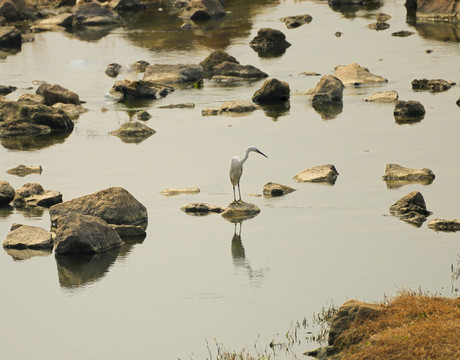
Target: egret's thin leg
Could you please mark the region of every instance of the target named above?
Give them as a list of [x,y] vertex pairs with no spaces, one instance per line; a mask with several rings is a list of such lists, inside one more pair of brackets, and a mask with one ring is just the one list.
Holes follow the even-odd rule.
[[235,188],[235,186],[233,186],[233,192],[234,198],[234,202],[236,202]]
[[240,186],[238,182],[238,189],[239,195],[239,199],[242,203],[241,193],[240,190]]

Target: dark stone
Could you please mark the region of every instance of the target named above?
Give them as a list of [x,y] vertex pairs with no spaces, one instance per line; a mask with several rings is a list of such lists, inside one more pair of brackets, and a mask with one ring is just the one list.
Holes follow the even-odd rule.
[[251,41],[249,45],[254,50],[261,56],[263,57],[278,56],[284,54],[285,50],[292,44],[286,41],[286,36],[280,31],[275,29],[267,28],[263,28],[258,31],[257,36],[253,39]]
[[312,100],[313,104],[329,104],[334,103],[341,102],[343,97],[343,92],[344,86],[341,80],[331,75],[327,75],[322,77],[314,89],[312,89],[307,93],[313,95]]
[[78,94],[63,87],[59,85],[55,84],[52,85],[45,82],[37,88],[36,93],[43,96],[45,106],[46,105],[51,106],[57,103],[69,104],[80,105],[80,100]]
[[8,182],[4,181],[0,181],[0,206],[6,206],[14,199],[15,195],[15,191],[14,189]]
[[290,95],[290,91],[289,84],[285,82],[282,82],[276,79],[270,79],[265,81],[261,88],[254,93],[252,100],[257,103],[266,103],[283,102],[289,100]]
[[425,90],[433,92],[441,92],[449,90],[451,88],[451,84],[447,81],[442,79],[434,79],[430,80],[426,79],[414,79],[411,83],[413,91],[414,90]]
[[312,17],[310,15],[306,14],[304,15],[289,16],[287,17],[281,18],[280,21],[284,22],[289,29],[296,28],[301,26],[312,21]]
[[214,67],[213,72],[214,74],[213,79],[217,76],[231,77],[243,79],[259,79],[264,78],[268,76],[266,73],[251,65],[243,65],[233,62],[225,61]]
[[0,27],[0,48],[15,48],[20,49],[22,44],[22,40],[21,33],[16,27],[12,26],[4,26]]
[[120,64],[114,63],[112,63],[108,65],[105,71],[105,74],[110,77],[113,78],[117,77],[120,72],[122,66]]
[[205,59],[201,62],[200,63],[200,64],[203,68],[205,73],[209,75],[212,75],[215,67],[226,61],[229,62],[239,64],[239,63],[234,57],[230,55],[226,52],[222,50],[215,50]]
[[0,85],[0,95],[7,95],[17,90],[17,87],[13,86],[10,86]]
[[415,121],[419,121],[424,118],[425,113],[425,109],[420,102],[413,100],[408,101],[397,101],[394,110],[394,114],[396,121],[402,123],[406,120],[409,122]]

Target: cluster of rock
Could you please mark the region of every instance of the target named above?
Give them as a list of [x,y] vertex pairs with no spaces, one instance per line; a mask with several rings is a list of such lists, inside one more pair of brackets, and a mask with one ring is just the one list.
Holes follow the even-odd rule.
[[[120,246],[124,243],[122,239],[143,238],[147,227],[148,217],[146,208],[127,191],[123,188],[113,187],[68,201],[62,203],[62,195],[52,199],[49,195],[47,201],[37,201],[38,196],[47,194],[39,184],[27,184],[17,190],[13,200],[14,206],[39,206],[48,207],[51,221],[51,230],[47,231],[36,227],[18,224],[13,224],[9,233],[3,244],[3,248],[26,249],[54,249],[56,255],[63,254],[89,254],[100,253]],[[1,190],[7,185],[0,182],[0,200],[5,201],[6,191]]]

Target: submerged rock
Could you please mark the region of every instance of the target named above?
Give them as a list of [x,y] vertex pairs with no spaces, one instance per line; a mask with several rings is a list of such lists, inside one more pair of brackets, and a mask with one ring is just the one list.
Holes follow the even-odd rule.
[[425,202],[423,197],[421,193],[417,191],[413,191],[397,201],[389,209],[391,214],[397,216],[401,219],[418,227],[420,227],[425,220],[427,216],[431,215],[431,212],[427,210]]
[[121,102],[128,101],[134,99],[156,99],[160,97],[165,97],[175,89],[167,85],[150,81],[138,80],[134,81],[126,80],[120,80],[115,82],[114,86],[110,90],[110,94],[117,98]]
[[145,74],[144,72],[143,80],[149,82],[165,84],[181,84],[194,83],[202,79],[204,75],[203,69],[200,65],[188,64],[179,64],[175,65],[165,64],[154,64],[146,67]]
[[388,23],[384,22],[375,22],[368,25],[368,26],[370,29],[379,31],[388,29],[391,26]]
[[255,105],[251,102],[240,100],[236,100],[234,101],[228,101],[223,103],[220,108],[221,112],[225,113],[244,113],[251,112],[257,109],[256,105]]
[[55,254],[73,254],[100,253],[121,246],[123,242],[117,232],[110,227],[105,221],[98,217],[89,215],[84,215],[76,212],[57,217],[54,222],[56,227],[56,233]]
[[278,56],[282,55],[291,44],[286,41],[286,36],[280,31],[275,29],[267,28],[260,28],[257,35],[254,39],[252,39],[249,45],[254,50],[262,57]]
[[449,232],[453,232],[460,231],[460,220],[454,219],[439,219],[438,218],[430,220],[427,226],[431,229],[437,231]]
[[268,182],[270,183],[265,184],[263,188],[263,194],[268,197],[275,197],[280,196],[291,193],[291,192],[295,191],[295,189],[291,187],[284,185],[276,183]]
[[363,99],[366,101],[371,102],[377,102],[388,103],[395,102],[397,101],[399,96],[397,92],[398,91],[390,91],[386,92],[377,92],[372,95]]
[[278,19],[283,22],[284,22],[289,29],[296,28],[308,23],[312,22],[312,18],[310,15],[306,14],[304,15],[298,15],[285,17]]
[[21,187],[16,190],[15,196],[13,200],[13,204],[17,207],[34,207],[38,206],[48,208],[54,205],[62,202],[62,195],[59,191],[53,190],[44,190],[40,184],[36,183],[26,183]]
[[394,32],[390,35],[397,37],[406,37],[410,36],[414,34],[414,32],[409,31],[405,30],[401,30],[401,31]]
[[6,181],[0,181],[0,206],[6,206],[14,199],[15,195],[15,191],[13,187]]
[[331,75],[327,75],[322,77],[318,83],[314,88],[307,91],[307,95],[312,95],[312,104],[327,104],[338,103],[342,102],[343,96],[343,92],[344,86],[341,80]]
[[334,165],[330,164],[324,164],[326,165],[317,166],[303,170],[294,176],[294,180],[297,182],[324,182],[333,185],[335,182],[339,174],[336,169]]
[[222,217],[227,220],[233,222],[237,222],[255,217],[256,215],[260,213],[260,209],[256,204],[248,203],[241,201],[231,203],[227,206],[222,214]]
[[191,109],[195,108],[195,104],[193,103],[180,103],[178,104],[172,104],[160,106],[157,108],[164,109]]
[[251,100],[257,103],[270,103],[283,102],[289,100],[290,96],[290,91],[289,84],[283,81],[283,82],[276,79],[269,79],[264,82],[260,89],[255,92]]
[[131,142],[138,143],[146,139],[152,135],[156,133],[156,131],[145,125],[137,121],[130,121],[121,125],[121,126],[118,130],[109,132],[110,135],[114,135],[120,137],[124,142],[133,143]]
[[30,174],[34,173],[41,174],[42,170],[42,166],[29,166],[23,165],[21,164],[11,169],[7,170],[7,173],[18,176],[23,177]]
[[357,86],[361,85],[387,82],[388,80],[380,76],[372,74],[367,68],[363,67],[356,63],[353,63],[346,66],[342,65],[336,66],[335,69],[334,76],[341,80],[344,85],[352,85]]
[[213,213],[221,213],[225,210],[220,207],[216,206],[206,203],[190,203],[185,205],[180,209],[186,213],[193,215],[206,215],[212,212]]
[[120,187],[112,187],[90,194],[86,195],[52,206],[49,211],[52,225],[58,217],[66,215],[70,213],[76,212],[87,215],[91,215],[99,217],[109,224],[122,225],[140,225],[146,230],[148,221],[147,209],[126,190]]
[[151,114],[144,110],[137,112],[137,116],[138,120],[146,121],[153,117],[152,116]]
[[54,238],[53,234],[43,229],[38,227],[19,224],[13,224],[10,231],[7,236],[3,244],[3,248],[26,249],[51,249],[54,244]]
[[269,76],[268,74],[255,67],[251,65],[242,65],[238,63],[228,61],[224,61],[218,65],[214,66],[212,79],[217,80],[223,77],[231,78],[248,80],[249,79],[261,79]]
[[446,91],[450,89],[452,85],[451,83],[445,80],[441,79],[434,79],[430,80],[426,79],[414,79],[411,83],[413,91],[414,90],[424,90],[434,92],[441,92]]
[[167,196],[173,196],[181,194],[196,194],[200,192],[200,189],[198,188],[169,188],[167,189],[163,189],[161,192],[162,195]]

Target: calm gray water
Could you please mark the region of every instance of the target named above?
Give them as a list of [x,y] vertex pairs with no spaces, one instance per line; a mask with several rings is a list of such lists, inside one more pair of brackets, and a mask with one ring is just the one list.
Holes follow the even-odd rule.
[[[256,342],[262,349],[274,337],[282,337],[293,321],[308,318],[332,301],[336,306],[351,298],[374,302],[405,288],[452,296],[460,285],[454,273],[460,266],[459,234],[433,232],[425,224],[419,229],[389,215],[389,205],[413,190],[421,191],[433,218],[459,218],[460,109],[454,104],[460,95],[458,85],[443,93],[412,92],[410,82],[417,78],[440,78],[460,82],[459,28],[447,24],[409,25],[402,0],[394,0],[352,14],[333,11],[325,1],[229,1],[227,18],[190,32],[177,31],[182,21],[166,12],[151,11],[126,19],[126,26],[108,30],[106,37],[99,34],[40,33],[17,54],[0,61],[0,83],[20,88],[7,98],[16,99],[21,93],[35,91],[34,79],[57,83],[78,93],[90,111],[79,118],[70,136],[49,140],[24,148],[4,141],[0,147],[0,178],[17,188],[28,182],[39,182],[45,189],[60,190],[66,200],[113,186],[123,186],[149,209],[148,235],[142,244],[131,244],[101,258],[79,263],[58,263],[51,253],[20,261],[3,251],[0,255],[0,353],[4,359],[170,359],[209,359],[206,340],[214,353],[216,340],[230,349],[252,348]],[[289,82],[291,93],[290,107],[283,112],[257,111],[245,117],[201,117],[202,107],[216,106],[229,99],[249,100],[262,81],[225,88],[206,80],[204,88],[177,91],[160,100],[133,109],[113,102],[107,95],[114,81],[103,73],[108,63],[127,65],[141,59],[153,63],[199,63],[214,49],[223,49],[245,64],[255,65],[273,77]],[[320,78],[295,75],[306,70],[331,75],[336,65],[345,65],[355,62],[390,80],[384,85],[345,89],[342,111],[327,119],[313,109],[305,91],[315,86]],[[235,226],[218,215],[195,217],[184,214],[179,208],[192,200],[225,206],[233,199],[228,174],[229,159],[252,145],[258,146],[269,158],[250,154],[241,183],[243,198],[260,206],[261,214],[243,223],[240,238],[234,236]],[[401,100],[419,100],[428,112],[420,123],[399,125],[394,121],[392,104],[372,104],[361,100],[374,92],[397,90]],[[431,185],[408,185],[390,190],[381,179],[387,163],[433,170],[437,177]],[[292,45],[281,58],[260,58],[248,45],[261,26],[282,30]],[[128,144],[107,133],[118,128],[138,109],[146,109],[154,116],[145,123],[158,132],[140,144]],[[0,212],[0,240],[5,238],[13,222],[49,228],[48,210],[29,212],[12,209]],[[299,170],[329,162],[340,172],[336,185],[296,184],[292,178]],[[298,190],[284,197],[272,199],[245,195],[262,192],[263,185],[270,181],[292,186]],[[314,18],[311,23],[289,31],[278,18],[307,12]],[[42,165],[44,173],[21,178],[5,173],[17,164]],[[388,30],[378,32],[367,28],[379,10],[392,16]],[[163,197],[160,190],[171,187],[200,187],[200,194]],[[163,110],[156,106],[187,102],[197,104],[193,110]],[[391,32],[407,29],[416,33],[408,38],[392,37]],[[318,345],[304,342],[298,353]]]

